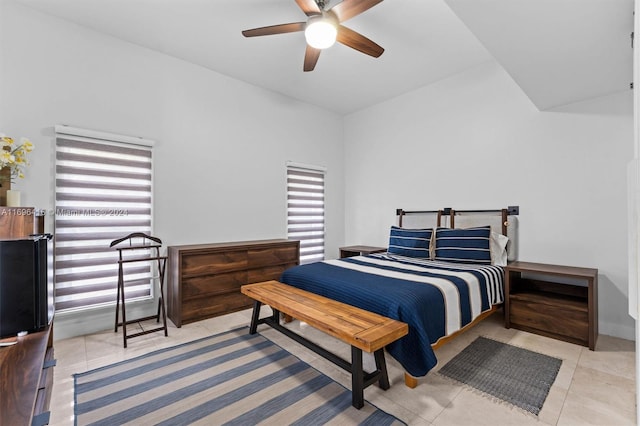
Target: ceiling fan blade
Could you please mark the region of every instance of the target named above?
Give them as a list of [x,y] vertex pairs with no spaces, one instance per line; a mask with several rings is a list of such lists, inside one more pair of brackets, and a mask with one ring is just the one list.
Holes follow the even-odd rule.
[[330,10],[334,12],[338,18],[339,22],[343,22],[360,14],[371,8],[384,0],[345,0],[340,3],[330,9]]
[[347,46],[366,54],[377,58],[384,52],[384,48],[362,35],[344,26],[340,25],[338,31],[336,41]]
[[320,49],[317,49],[307,45],[305,53],[304,63],[303,70],[306,72],[313,71],[320,55],[321,51]]
[[307,22],[298,22],[294,23],[282,24],[270,26],[251,29],[242,31],[242,34],[246,37],[262,36],[267,35],[271,35],[294,32],[304,31]]
[[322,12],[317,4],[315,0],[295,0],[298,5],[303,12],[308,16],[314,15],[321,14]]

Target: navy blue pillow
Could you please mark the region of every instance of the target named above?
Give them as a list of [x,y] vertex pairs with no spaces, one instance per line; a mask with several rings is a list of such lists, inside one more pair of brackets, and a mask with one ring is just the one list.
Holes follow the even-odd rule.
[[408,229],[391,226],[388,252],[394,254],[411,257],[420,258],[430,258],[430,245],[433,229]]
[[463,263],[491,264],[490,241],[490,236],[491,230],[490,226],[462,229],[456,229],[440,228],[436,229],[435,254],[435,260]]

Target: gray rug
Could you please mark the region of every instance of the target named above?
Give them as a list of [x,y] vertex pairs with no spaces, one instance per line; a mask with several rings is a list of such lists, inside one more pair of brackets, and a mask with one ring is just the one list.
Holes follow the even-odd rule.
[[552,357],[482,337],[479,337],[438,371],[439,373],[494,397],[512,404],[533,414],[538,415],[561,366],[562,360]]
[[391,425],[404,423],[365,401],[365,406],[359,411],[352,406],[350,391],[259,334],[249,336],[247,328],[242,328],[166,349],[158,350],[142,356],[87,372],[75,375],[75,425],[115,425],[126,424],[149,425],[186,425],[192,423],[218,425],[249,425],[258,423],[279,425],[288,424],[310,425],[323,424],[330,421],[336,424],[362,424]]

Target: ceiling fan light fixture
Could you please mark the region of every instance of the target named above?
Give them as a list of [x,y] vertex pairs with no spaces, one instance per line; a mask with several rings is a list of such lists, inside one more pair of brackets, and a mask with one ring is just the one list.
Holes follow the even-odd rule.
[[337,35],[337,24],[335,20],[325,15],[320,15],[309,18],[305,30],[305,37],[307,44],[317,49],[325,49],[332,46],[335,43]]

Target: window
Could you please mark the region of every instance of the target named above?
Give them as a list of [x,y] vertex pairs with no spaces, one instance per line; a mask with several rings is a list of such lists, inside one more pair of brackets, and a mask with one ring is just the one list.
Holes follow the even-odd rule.
[[[118,265],[118,252],[109,247],[110,242],[133,232],[152,233],[152,142],[141,139],[56,126],[55,213],[54,259],[56,288],[55,301],[56,311],[67,311],[116,303]],[[134,264],[125,267],[125,294],[128,300],[152,297],[152,269],[147,265],[141,266]],[[137,255],[145,255],[140,251],[136,251]]]
[[300,265],[324,260],[324,183],[325,173],[324,169],[312,166],[302,166],[290,162],[287,166],[287,226],[288,240],[300,240]]

